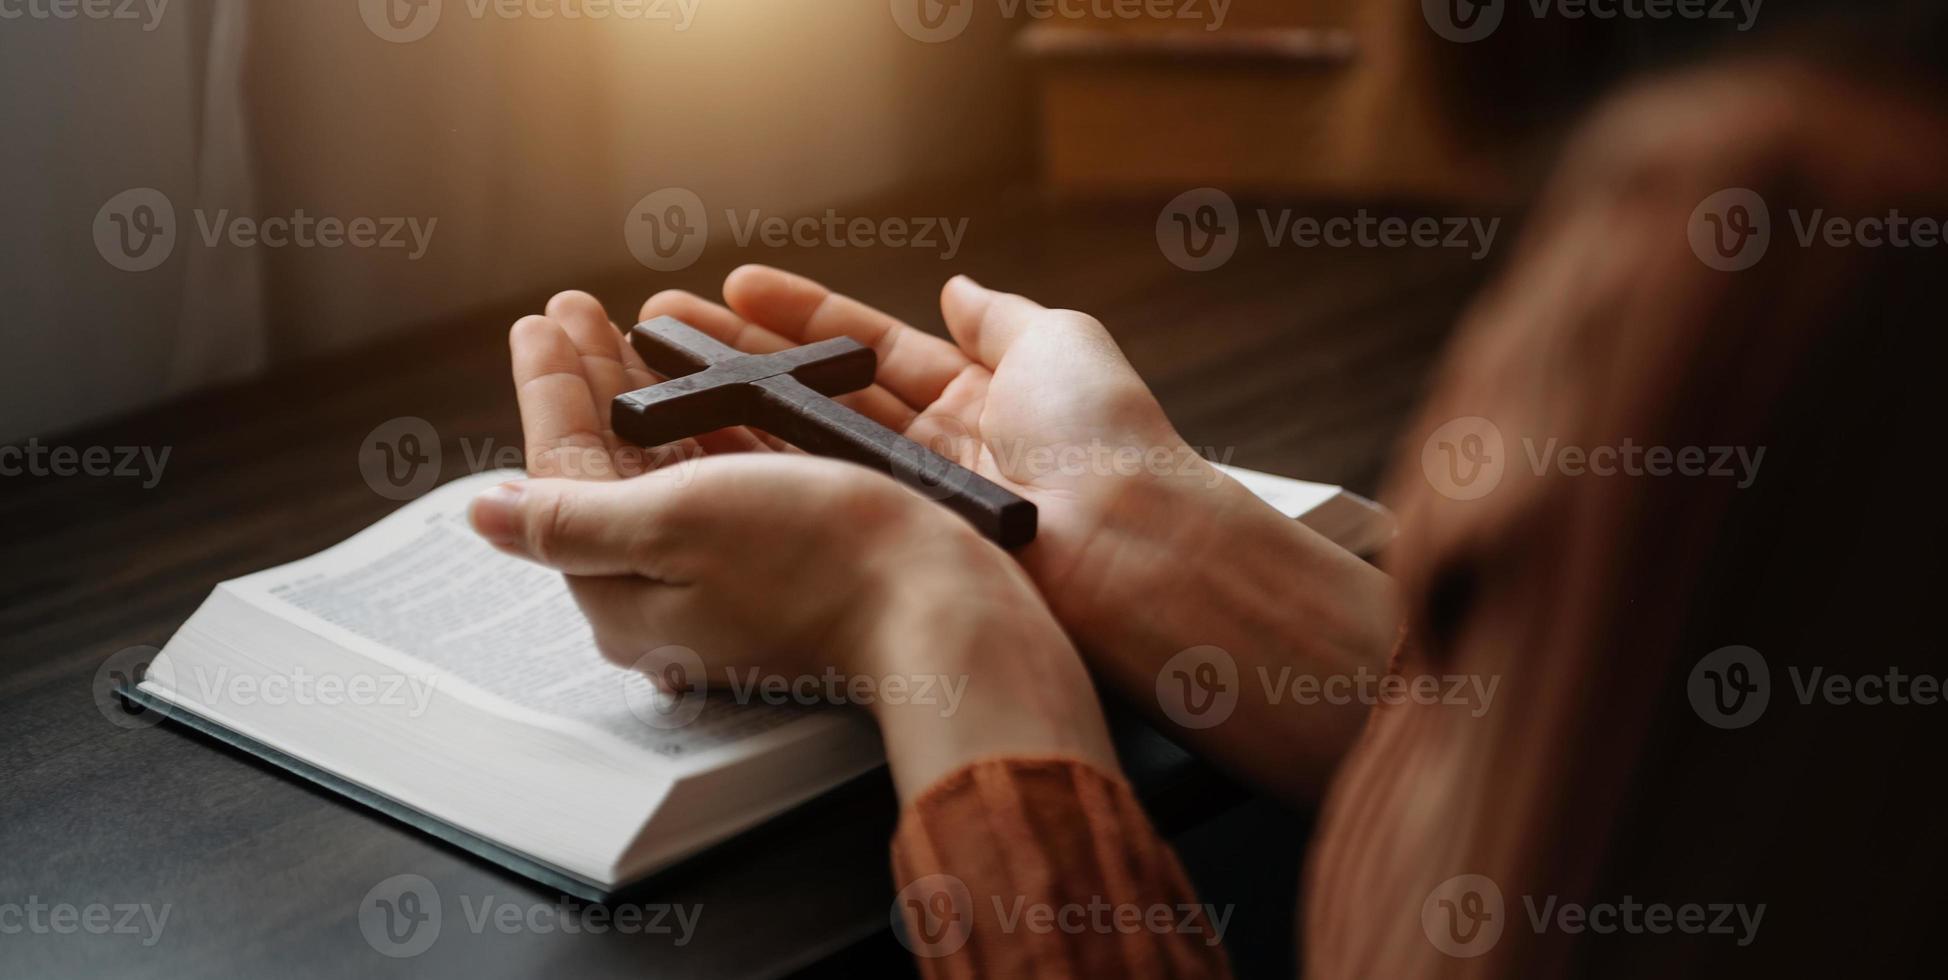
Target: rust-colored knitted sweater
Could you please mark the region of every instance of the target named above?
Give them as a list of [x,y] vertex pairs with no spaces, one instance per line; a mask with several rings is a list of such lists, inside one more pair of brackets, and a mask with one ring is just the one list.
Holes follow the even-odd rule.
[[[1388,495],[1404,530],[1386,564],[1399,582],[1413,642],[1394,662],[1399,673],[1496,680],[1493,704],[1381,704],[1330,788],[1307,867],[1300,934],[1306,976],[1317,979],[1499,976],[1882,975],[1930,970],[1948,842],[1935,823],[1941,707],[1882,698],[1901,677],[1940,680],[1939,577],[1908,566],[1937,560],[1947,508],[1941,506],[1941,248],[1873,248],[1795,236],[1795,222],[1948,214],[1948,126],[1931,110],[1789,65],[1761,64],[1679,78],[1621,99],[1574,146],[1503,281],[1473,313],[1407,443]],[[923,794],[906,814],[892,849],[910,939],[929,977],[1207,977],[1227,972],[1205,922],[1173,912],[1196,902],[1181,870],[1120,779],[1062,760],[990,760],[956,773]],[[1771,250],[1756,267],[1730,272],[1712,266],[1698,218],[1726,187],[1755,193],[1772,208]],[[1422,468],[1422,445],[1455,419],[1499,438],[1498,485],[1485,495],[1459,492]],[[1765,905],[1762,921],[1723,932],[1627,926],[1626,909]],[[1751,676],[1771,683],[1762,716],[1731,716],[1708,684],[1734,646],[1762,655]],[[1838,675],[1848,686],[1812,687],[1802,679]]]

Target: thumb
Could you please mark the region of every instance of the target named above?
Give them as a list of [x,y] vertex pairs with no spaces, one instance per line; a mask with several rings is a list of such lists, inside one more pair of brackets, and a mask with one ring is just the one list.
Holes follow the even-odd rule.
[[601,482],[549,479],[519,481],[495,487],[477,497],[470,508],[470,520],[477,533],[500,550],[579,577],[645,574],[640,567],[642,556],[655,552],[666,527],[669,492],[653,474],[630,480]]
[[1011,349],[1028,336],[1040,334],[1041,351],[1057,350],[1086,359],[1087,363],[1129,370],[1127,362],[1107,328],[1094,317],[1071,310],[1048,308],[1023,296],[992,290],[963,275],[951,280],[942,292],[942,312],[950,334],[963,351],[994,371]]
[[944,320],[953,339],[969,355],[991,370],[995,369],[1018,337],[1046,310],[1040,304],[1021,296],[990,290],[964,275],[951,279],[943,290],[941,303]]

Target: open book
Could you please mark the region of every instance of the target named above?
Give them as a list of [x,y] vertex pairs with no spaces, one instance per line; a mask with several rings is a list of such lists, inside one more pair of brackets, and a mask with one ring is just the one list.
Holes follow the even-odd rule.
[[[573,896],[601,898],[883,764],[877,733],[862,712],[808,709],[761,699],[665,694],[640,673],[614,667],[597,653],[589,628],[559,575],[491,549],[469,527],[465,511],[477,493],[524,474],[499,470],[451,482],[324,553],[221,584],[157,656],[127,698]],[[1233,476],[1284,512],[1356,551],[1370,551],[1391,536],[1391,518],[1371,503],[1333,488],[1232,469]]]

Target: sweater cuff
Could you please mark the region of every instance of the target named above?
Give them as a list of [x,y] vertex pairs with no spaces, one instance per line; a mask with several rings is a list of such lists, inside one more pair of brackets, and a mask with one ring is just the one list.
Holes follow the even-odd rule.
[[918,957],[923,975],[931,978],[1112,976],[1142,978],[1203,978],[1229,975],[1220,941],[1230,913],[1199,904],[1172,850],[1154,831],[1127,783],[1076,759],[987,759],[954,772],[921,794],[903,817],[891,851],[898,889],[893,915],[902,940]]

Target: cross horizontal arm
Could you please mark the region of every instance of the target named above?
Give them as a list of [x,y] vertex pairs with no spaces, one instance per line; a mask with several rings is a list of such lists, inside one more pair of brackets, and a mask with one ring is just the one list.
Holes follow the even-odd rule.
[[748,383],[727,382],[720,374],[721,368],[710,368],[651,387],[618,396],[612,405],[611,426],[617,434],[641,447],[661,446],[694,436],[751,422],[755,413],[753,393]]
[[631,343],[652,369],[667,378],[683,380],[698,375],[714,385],[747,384],[782,374],[791,375],[821,394],[834,395],[860,390],[873,384],[877,369],[877,353],[849,338],[834,338],[814,344],[763,355],[743,353],[673,318],[666,317],[640,325],[631,334]]
[[715,364],[729,362],[747,355],[672,317],[665,316],[639,325],[631,331],[631,344],[651,369],[666,378],[676,378],[702,371]]

